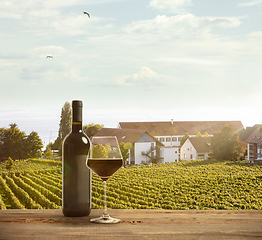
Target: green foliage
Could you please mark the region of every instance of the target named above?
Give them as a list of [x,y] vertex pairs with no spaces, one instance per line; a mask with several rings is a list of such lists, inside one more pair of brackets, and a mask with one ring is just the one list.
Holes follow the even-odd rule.
[[211,143],[212,157],[218,160],[226,160],[235,161],[239,159],[241,155],[242,147],[241,141],[239,139],[239,135],[235,130],[232,125],[224,125],[220,132],[218,132],[214,133]]
[[42,208],[41,205],[37,204],[31,197],[27,191],[16,184],[13,178],[14,176],[13,174],[11,178],[7,176],[5,177],[6,183],[10,188],[12,192],[18,200],[18,202],[22,202],[20,203],[25,207],[23,208],[32,209],[40,209]]
[[180,142],[181,147],[189,137],[190,137],[188,131],[182,138]]
[[41,155],[41,149],[43,146],[42,141],[39,137],[37,132],[32,131],[28,136],[24,133],[26,132],[21,132],[18,128],[16,124],[10,124],[10,128],[1,128],[0,131],[0,159],[6,159],[10,156],[13,159],[25,159],[31,157],[40,157]]
[[208,137],[209,135],[206,131],[203,136],[204,137]]
[[98,144],[92,147],[92,157],[95,158],[108,158],[108,148],[102,145],[102,144]]
[[[178,210],[189,209],[201,210],[214,209],[227,209],[232,210],[245,209],[262,210],[262,178],[261,174],[262,168],[262,163],[252,164],[241,162],[224,162],[213,160],[196,161],[172,163],[160,164],[155,164],[151,166],[134,166],[119,169],[107,182],[107,201],[108,208],[129,209],[174,209]],[[18,170],[9,177],[5,174],[4,179],[0,176],[0,194],[5,197],[2,198],[2,206],[8,208],[61,208],[62,176],[61,165],[55,167],[54,161],[43,160],[35,159],[30,167],[31,172],[25,171],[27,166],[31,161],[21,161],[25,166],[22,171]],[[95,174],[92,174],[92,208],[103,208],[103,187],[101,179]],[[38,167],[43,165],[43,170]],[[14,167],[17,163],[15,160]],[[49,164],[49,168],[45,167]]]
[[68,134],[69,134],[71,130],[72,120],[72,112],[71,105],[69,102],[65,102],[65,103],[62,108],[61,111],[60,121],[59,128],[58,136],[55,141],[52,145],[51,148],[54,150],[59,150],[59,154],[61,157],[62,153],[62,145],[63,141]]
[[126,161],[129,157],[129,148],[131,147],[130,144],[126,144],[122,142],[122,143],[119,144],[119,146],[123,159],[124,167],[126,164],[125,165]]
[[14,164],[13,163],[12,157],[11,159],[10,156],[6,162],[6,168],[9,172],[10,175],[11,169],[12,169]]
[[100,130],[105,126],[103,125],[98,124],[90,123],[92,124],[85,125],[83,126],[83,130],[86,135],[90,138],[93,136]]
[[47,147],[44,153],[44,157],[47,159],[52,159],[53,155],[52,151],[50,147]]
[[61,141],[63,141],[66,136],[70,133],[71,129],[72,121],[71,116],[72,118],[72,113],[71,104],[69,102],[65,102],[65,103],[62,108],[61,113],[59,128],[59,136],[57,136],[61,138]]
[[43,144],[42,141],[39,136],[37,132],[33,131],[27,136],[26,140],[27,152],[27,158],[38,158],[42,156],[41,148],[43,148]]
[[5,204],[3,200],[2,199],[1,194],[0,196],[0,210],[6,210],[7,209]]
[[197,137],[203,137],[203,136],[199,131],[196,136]]
[[[25,209],[25,206],[21,204],[19,200],[9,187],[6,183],[4,179],[0,176],[0,186],[3,191],[9,202],[8,202],[11,207],[11,208],[16,209]],[[1,203],[5,205],[5,209],[7,204],[3,203]],[[0,207],[3,208],[4,208],[4,206]]]

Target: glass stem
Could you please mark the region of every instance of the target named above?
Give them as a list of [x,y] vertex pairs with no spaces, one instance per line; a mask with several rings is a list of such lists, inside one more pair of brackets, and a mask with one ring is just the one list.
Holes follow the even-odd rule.
[[107,212],[107,208],[106,193],[106,181],[103,181],[104,196],[104,210],[103,215],[108,215]]

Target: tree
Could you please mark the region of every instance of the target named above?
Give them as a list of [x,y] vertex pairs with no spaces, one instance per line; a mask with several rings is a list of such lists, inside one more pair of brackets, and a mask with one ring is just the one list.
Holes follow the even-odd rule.
[[69,134],[71,130],[72,116],[72,112],[71,105],[69,102],[65,102],[61,110],[60,122],[59,127],[58,137],[56,139],[52,147],[53,150],[59,150],[60,157],[62,154],[62,144],[65,137]]
[[86,135],[90,138],[93,136],[100,130],[105,126],[103,125],[98,124],[90,123],[92,124],[85,125],[83,126],[83,130]]
[[11,170],[13,167],[13,161],[11,157],[8,157],[8,160],[6,162],[6,168],[9,172],[9,176],[11,171]]
[[205,132],[203,136],[204,137],[208,137],[209,136],[207,132]]
[[222,127],[221,131],[214,133],[211,143],[212,157],[218,160],[227,160],[234,161],[238,160],[241,155],[242,145],[240,140],[239,139],[239,135],[235,130],[232,125],[226,125]]
[[182,146],[186,140],[190,137],[188,131],[182,138],[180,142],[181,147]]
[[72,120],[71,119],[72,115],[71,104],[69,102],[65,102],[64,106],[62,108],[61,113],[61,117],[59,127],[59,132],[58,137],[62,138],[61,139],[62,142],[66,136],[70,133],[71,129],[71,124]]
[[107,158],[108,156],[108,149],[107,149],[108,147],[101,144],[98,144],[92,147],[92,157],[95,158]]
[[33,131],[27,136],[26,141],[27,149],[28,153],[27,153],[29,158],[40,158],[42,155],[41,148],[43,148],[43,144],[42,141],[39,136],[37,132]]
[[0,131],[0,159],[8,159],[6,158],[10,157],[13,159],[25,159],[29,157],[37,157],[41,156],[41,149],[43,146],[42,141],[39,137],[37,133],[33,131],[27,136],[24,132],[19,130],[16,124],[10,124],[10,128],[1,128]]
[[9,124],[10,128],[3,128],[1,131],[1,158],[6,160],[9,156],[13,159],[21,159],[26,158],[26,146],[25,140],[26,136],[25,132],[22,132],[18,129],[17,124],[13,123],[15,124]]
[[59,150],[59,152],[62,148],[62,139],[58,136],[53,144],[51,145],[50,146],[52,150]]
[[52,147],[48,147],[47,145],[45,152],[44,153],[44,157],[47,159],[52,159],[53,155],[51,148]]
[[197,137],[203,137],[203,136],[199,131],[196,136]]
[[120,149],[123,159],[124,166],[126,165],[126,161],[129,157],[129,154],[130,144],[126,144],[122,142],[119,144]]

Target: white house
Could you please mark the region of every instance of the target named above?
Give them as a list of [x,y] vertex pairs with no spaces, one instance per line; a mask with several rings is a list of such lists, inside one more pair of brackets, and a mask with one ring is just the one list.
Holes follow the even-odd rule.
[[164,145],[160,142],[153,136],[145,130],[135,129],[129,129],[107,128],[103,128],[94,135],[96,136],[116,136],[120,145],[123,141],[129,149],[129,153],[130,157],[127,159],[126,164],[129,165],[133,165],[137,164],[138,165],[143,164],[158,163],[163,161],[162,153],[161,149]]
[[190,137],[195,137],[200,132],[203,136],[206,132],[210,136],[212,136],[214,132],[220,131],[223,126],[227,124],[231,124],[237,132],[241,131],[244,127],[241,121],[176,121],[170,120],[172,121],[160,122],[119,122],[118,128],[123,129],[140,129],[144,130],[148,132],[156,138],[166,146],[169,147],[180,147],[180,141],[185,134],[188,133]]
[[[235,129],[238,132],[244,129],[243,124],[239,121],[172,121],[160,122],[119,122],[118,128],[123,129],[138,130],[138,129],[146,131],[156,138],[160,142],[164,145],[160,149],[162,158],[164,159],[160,162],[174,162],[185,157],[181,157],[180,148],[180,142],[183,136],[188,133],[190,137],[195,137],[200,132],[202,135],[207,134],[211,136],[216,132],[220,131],[223,126],[227,124],[231,124]],[[199,155],[199,157],[205,158],[205,156]]]
[[171,162],[178,162],[179,160],[179,147],[171,147],[163,146],[165,147],[161,147],[160,152],[161,150],[162,156],[163,158],[162,163]]
[[181,146],[180,153],[180,160],[191,160],[204,159],[202,160],[208,159],[208,156],[211,152],[210,147],[211,141],[211,137],[194,137],[186,140],[184,144]]

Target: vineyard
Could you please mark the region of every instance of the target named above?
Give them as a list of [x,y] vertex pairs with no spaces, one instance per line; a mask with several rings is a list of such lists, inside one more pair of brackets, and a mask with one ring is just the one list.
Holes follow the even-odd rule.
[[[122,168],[113,175],[107,182],[107,194],[108,208],[127,209],[174,209],[178,210],[187,209],[197,209],[201,210],[210,209],[249,209],[262,210],[262,164],[255,165],[243,163],[219,162],[212,160],[207,161],[198,161],[158,164],[150,166],[137,166]],[[54,209],[61,208],[62,202],[62,173],[61,162],[48,160],[32,159],[24,161],[15,161],[13,169],[9,173],[5,167],[5,163],[0,163],[0,209]],[[103,208],[103,190],[102,181],[94,174],[92,174],[92,208]]]

